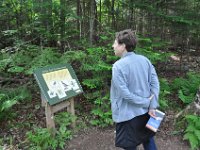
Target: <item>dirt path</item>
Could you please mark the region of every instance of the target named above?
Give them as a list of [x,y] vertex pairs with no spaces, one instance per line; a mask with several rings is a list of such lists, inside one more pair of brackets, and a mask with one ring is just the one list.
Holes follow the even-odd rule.
[[[68,150],[123,150],[114,146],[114,139],[115,135],[114,131],[115,131],[114,127],[109,127],[111,128],[98,129],[100,128],[89,128],[84,131],[81,131],[75,135],[75,136],[68,144]],[[183,140],[183,136],[180,134],[172,134],[174,133],[178,133],[174,127],[173,119],[172,119],[174,115],[172,113],[171,115],[168,113],[165,118],[162,124],[161,125],[160,129],[157,133],[155,137],[155,139],[157,146],[158,150],[189,150],[190,148],[187,142]],[[143,150],[143,148],[141,144],[138,148],[138,150]]]
[[[114,128],[106,129],[100,129],[95,128],[91,129],[88,129],[77,135],[69,142],[68,150],[123,150],[119,148],[116,148],[114,145],[114,138],[115,134],[114,132]],[[159,132],[158,133],[155,137],[156,142],[158,149],[159,150],[189,150],[189,148],[188,144],[184,141],[183,141],[181,136],[167,135],[163,135],[163,133]],[[139,150],[143,150],[143,147],[140,145],[138,149]]]

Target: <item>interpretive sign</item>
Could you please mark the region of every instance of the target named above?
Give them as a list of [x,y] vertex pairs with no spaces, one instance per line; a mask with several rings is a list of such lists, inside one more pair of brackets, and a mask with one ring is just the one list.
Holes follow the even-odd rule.
[[[83,92],[82,88],[71,65],[67,64],[57,64],[59,65],[54,65],[36,69],[34,73],[35,78],[39,86],[41,91],[41,95],[42,105],[43,106],[45,107],[45,111],[47,128],[55,129],[54,114],[62,109],[67,107],[67,111],[71,113],[73,115],[75,115],[74,104],[74,99],[73,97]],[[75,122],[73,122],[71,126],[75,127]]]
[[47,100],[50,105],[53,105],[68,99],[79,94],[83,92],[82,88],[71,65],[67,64],[59,64],[57,65],[49,66],[37,69],[36,71],[35,69],[34,75],[41,90],[43,97],[44,95],[45,100]]

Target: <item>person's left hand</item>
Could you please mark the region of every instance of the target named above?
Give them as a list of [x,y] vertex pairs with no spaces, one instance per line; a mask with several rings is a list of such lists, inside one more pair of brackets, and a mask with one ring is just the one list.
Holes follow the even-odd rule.
[[156,118],[155,109],[150,109],[148,113],[148,114],[154,118]]

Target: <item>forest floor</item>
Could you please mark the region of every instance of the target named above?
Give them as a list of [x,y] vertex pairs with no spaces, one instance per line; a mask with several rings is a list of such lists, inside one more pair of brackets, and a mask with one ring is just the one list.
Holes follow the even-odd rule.
[[[33,130],[33,126],[42,127],[46,127],[45,116],[44,111],[45,111],[43,107],[39,107],[40,103],[38,100],[28,105],[21,105],[15,108],[16,109],[17,117],[13,120],[8,121],[0,124],[0,139],[3,138],[3,141],[7,143],[7,144],[4,143],[3,150],[28,150],[29,146],[27,145],[23,146],[24,141],[26,141],[26,132]],[[114,144],[115,133],[114,125],[106,128],[100,128],[88,126],[84,126],[83,128],[79,128],[74,134],[72,139],[70,141],[66,141],[66,149],[69,150],[121,150],[120,148],[116,148]],[[157,133],[155,137],[156,145],[157,143],[158,150],[190,150],[188,142],[183,140],[183,132],[176,129],[174,123],[173,117],[175,112],[170,111],[166,113],[166,116],[162,124],[160,129]],[[143,150],[142,144],[138,148],[138,150]],[[79,121],[76,126],[81,126]],[[12,137],[12,141],[11,138],[9,138]]]
[[[68,150],[123,150],[114,146],[114,138],[115,134],[114,132],[114,128],[101,129],[93,128],[94,129],[89,129],[80,133],[80,134],[75,137],[70,141],[69,142]],[[155,139],[158,150],[189,150],[189,148],[188,144],[184,141],[183,141],[181,136],[179,135],[172,135],[174,134],[169,135],[165,133],[159,131],[155,137]],[[138,150],[143,150],[143,148],[141,144],[138,148]]]
[[[108,128],[90,128],[83,131],[78,132],[70,142],[69,140],[68,146],[68,150],[123,150],[115,147],[114,143],[115,135],[115,131],[114,127],[110,127]],[[164,121],[161,126],[160,130],[156,133],[155,139],[158,150],[190,150],[189,146],[187,142],[183,140],[183,137],[182,132],[176,131],[174,125],[174,120],[173,120],[171,115],[167,114]],[[143,148],[141,144],[139,147],[138,145],[138,150],[143,150]]]

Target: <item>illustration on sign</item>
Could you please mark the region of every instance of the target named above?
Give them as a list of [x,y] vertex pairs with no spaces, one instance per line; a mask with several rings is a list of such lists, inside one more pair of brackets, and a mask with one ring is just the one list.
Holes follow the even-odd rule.
[[50,98],[54,98],[54,97],[58,96],[58,98],[62,98],[67,96],[67,91],[73,90],[77,93],[81,92],[81,90],[79,88],[78,84],[76,80],[72,78],[68,70],[69,69],[64,69],[60,70],[48,73],[43,74],[43,77],[48,87],[49,91],[47,91]]
[[42,94],[47,101],[48,101],[50,105],[53,105],[60,102],[64,100],[66,100],[83,92],[82,88],[79,82],[73,69],[70,64],[60,64],[56,65],[48,66],[41,68],[39,68],[34,71],[34,76],[41,90]]

